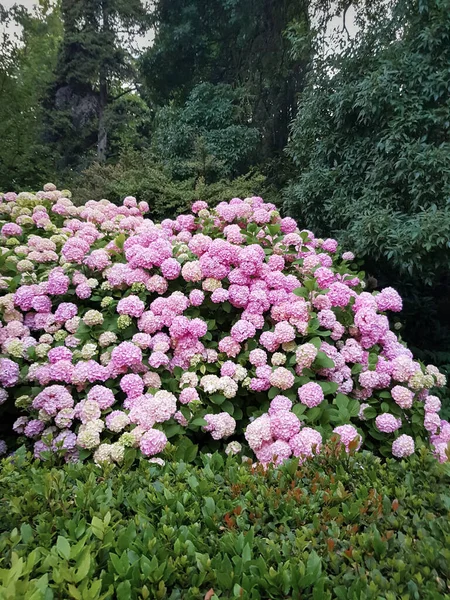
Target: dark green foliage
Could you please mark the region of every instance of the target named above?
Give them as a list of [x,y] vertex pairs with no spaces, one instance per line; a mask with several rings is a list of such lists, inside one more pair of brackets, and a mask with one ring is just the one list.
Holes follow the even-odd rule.
[[156,154],[169,167],[174,179],[185,179],[192,176],[203,177],[209,182],[225,177],[234,176],[247,172],[251,162],[256,163],[258,146],[261,141],[258,129],[249,125],[251,118],[242,90],[234,90],[229,84],[214,85],[204,82],[193,89],[184,105],[180,108],[170,105],[163,108],[157,113],[153,145]]
[[212,206],[230,198],[260,195],[269,200],[270,196],[276,194],[267,186],[264,176],[256,171],[234,178],[221,178],[208,184],[200,172],[195,172],[189,177],[183,180],[173,180],[168,170],[152,153],[126,151],[117,164],[103,164],[95,163],[74,179],[70,186],[73,193],[73,200],[81,204],[90,199],[98,200],[105,197],[114,202],[118,202],[128,195],[133,195],[141,201],[148,201],[150,208],[150,218],[157,220],[169,218],[186,211],[195,200],[201,199],[207,201]]
[[62,28],[58,7],[50,8],[49,3],[42,0],[31,13],[17,5],[7,11],[0,6],[0,18],[3,30],[0,35],[0,191],[31,188],[42,180],[53,176],[50,150],[41,141],[43,112],[41,102],[52,79]]
[[296,109],[296,95],[303,85],[305,60],[290,56],[290,43],[283,33],[293,20],[308,23],[308,2],[299,2],[291,0],[188,0],[158,0],[155,4],[153,15],[156,33],[154,43],[141,59],[141,71],[144,77],[146,98],[160,106],[166,105],[173,100],[178,107],[183,104],[193,89],[199,84],[207,81],[215,85],[221,83],[230,84],[244,92],[252,123],[262,134],[260,153],[261,157],[267,158],[282,150],[287,140],[289,123]]
[[449,319],[450,285],[448,266],[450,257],[450,146],[449,133],[450,123],[449,66],[450,60],[450,0],[400,1],[387,7],[375,19],[366,15],[365,28],[342,54],[316,64],[292,129],[292,137],[288,150],[300,173],[286,191],[285,209],[302,223],[320,235],[336,235],[344,247],[355,250],[381,285],[390,284],[399,288],[406,301],[408,320],[406,329],[408,340],[422,347],[444,350],[450,341],[450,323]]
[[5,600],[67,598],[94,600],[152,598],[190,600],[208,598],[274,599],[279,598],[366,600],[440,600],[449,597],[450,574],[448,469],[425,453],[406,462],[381,462],[368,454],[315,460],[300,467],[295,460],[276,470],[253,470],[238,459],[200,456],[198,466],[170,462],[163,468],[142,459],[136,470],[107,468],[103,470],[91,465],[71,464],[61,469],[45,469],[20,453],[2,463],[1,478],[0,596]]
[[149,25],[148,17],[144,6],[140,0],[62,0],[61,13],[64,29],[64,36],[60,47],[54,81],[46,103],[47,142],[52,146],[59,169],[87,166],[94,157],[103,162],[111,155],[109,138],[114,123],[122,116],[121,120],[127,122],[127,114],[114,104],[129,88],[134,89],[136,74],[130,45],[136,34],[145,32]]

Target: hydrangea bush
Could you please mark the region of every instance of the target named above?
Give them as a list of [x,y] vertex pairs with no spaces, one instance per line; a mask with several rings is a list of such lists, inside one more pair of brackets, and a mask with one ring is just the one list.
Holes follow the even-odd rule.
[[198,445],[213,450],[225,444],[227,453],[252,452],[261,464],[279,463],[293,455],[303,460],[316,454],[331,438],[349,451],[362,447],[384,455],[410,456],[419,445],[430,445],[441,462],[447,460],[450,424],[439,417],[440,401],[430,390],[446,384],[436,367],[419,364],[389,326],[388,313],[401,311],[402,299],[392,287],[373,294],[364,291],[363,274],[353,272],[354,254],[342,251],[334,239],[318,239],[290,218],[281,218],[275,206],[255,197],[222,202],[212,211],[205,202],[194,202],[191,213],[156,224],[146,216],[148,205],[128,196],[119,207],[105,200],[74,207],[69,194],[48,183],[40,193],[3,193],[0,204],[0,290],[0,402],[14,402],[21,414],[12,429],[33,443],[35,457],[46,458],[52,453],[74,461],[93,455],[95,462],[122,462],[126,448],[137,448],[154,462],[171,453],[189,460]]

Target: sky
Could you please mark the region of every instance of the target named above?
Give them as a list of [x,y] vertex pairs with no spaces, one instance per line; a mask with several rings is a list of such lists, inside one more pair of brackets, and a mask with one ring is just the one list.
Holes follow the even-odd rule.
[[[11,8],[15,4],[22,5],[31,10],[36,4],[35,0],[0,0],[0,4],[1,4],[7,9]],[[137,41],[137,46],[139,49],[143,49],[149,46],[153,38],[153,32],[151,31],[144,36],[139,36],[136,41]]]
[[[35,0],[0,0],[0,2],[5,8],[9,8],[17,3],[31,9],[36,4]],[[347,28],[351,37],[357,32],[353,21],[354,10],[351,6],[347,14],[346,22]],[[144,36],[138,38],[137,45],[139,49],[143,49],[149,46],[153,38],[153,32],[151,31]],[[342,26],[342,19],[338,17],[332,20],[329,26],[330,33],[336,27],[340,29]]]

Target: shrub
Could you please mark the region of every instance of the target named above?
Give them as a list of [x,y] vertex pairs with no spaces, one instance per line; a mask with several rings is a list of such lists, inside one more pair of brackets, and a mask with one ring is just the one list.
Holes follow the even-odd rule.
[[0,537],[0,595],[4,600],[62,598],[89,600],[180,599],[186,600],[232,598],[250,600],[286,598],[356,600],[398,599],[439,600],[448,597],[450,580],[448,465],[440,465],[424,451],[407,461],[382,463],[370,453],[315,459],[300,466],[295,458],[279,469],[253,469],[232,457],[202,455],[199,467],[172,461],[161,467],[142,459],[134,470],[76,464],[46,470],[21,452],[3,462],[1,470]]
[[405,300],[406,334],[408,339],[421,349],[446,351],[450,343],[449,303],[450,299],[449,259],[450,215],[450,144],[448,135],[450,102],[447,88],[450,47],[448,40],[450,13],[448,0],[426,0],[419,2],[401,0],[397,2],[361,3],[355,8],[360,27],[353,43],[337,45],[338,50],[315,63],[293,124],[288,151],[298,171],[285,193],[285,208],[291,216],[320,235],[333,235],[360,257],[382,285],[396,284]]
[[[174,179],[166,168],[150,153],[125,151],[117,164],[103,164],[95,163],[73,179],[73,202],[78,205],[84,204],[87,200],[100,200],[105,197],[118,205],[126,195],[132,195],[149,204],[153,219],[172,218],[181,213],[186,212],[194,201],[201,198],[207,201],[213,206],[224,200],[241,195],[249,196],[267,194],[270,190],[263,175],[255,171],[233,178],[223,178],[211,182],[205,175],[206,170],[200,158],[196,161],[192,159],[190,163],[191,174],[186,179],[180,180]],[[208,156],[203,159],[208,162]]]
[[386,456],[407,457],[419,446],[432,443],[440,460],[445,460],[450,434],[450,424],[439,417],[440,400],[428,390],[446,383],[436,367],[420,365],[390,329],[386,311],[400,311],[402,298],[390,287],[375,295],[363,291],[362,274],[352,273],[353,254],[342,252],[334,239],[317,239],[310,231],[300,231],[292,218],[281,219],[274,206],[257,197],[220,203],[212,212],[205,202],[195,202],[191,213],[156,224],[143,217],[149,206],[128,196],[120,208],[104,200],[77,207],[51,184],[38,194],[5,194],[0,206],[5,222],[1,228],[3,245],[1,287],[9,292],[0,301],[2,323],[0,377],[2,402],[9,395],[22,412],[13,429],[33,442],[35,457],[48,458],[51,451],[73,461],[93,454],[95,462],[123,462],[126,447],[138,448],[148,457],[177,447],[177,458],[194,459],[198,446],[216,449],[230,439],[229,451],[238,452],[245,439],[261,463],[281,462],[292,454],[305,459],[320,451],[322,444],[335,435],[348,451],[361,446]]

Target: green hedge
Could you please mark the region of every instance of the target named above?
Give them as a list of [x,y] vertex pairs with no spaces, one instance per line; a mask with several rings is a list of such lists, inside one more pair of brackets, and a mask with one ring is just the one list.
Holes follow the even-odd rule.
[[180,462],[161,466],[142,460],[134,471],[109,467],[105,471],[93,465],[70,464],[60,469],[42,467],[21,450],[15,457],[5,460],[1,468],[0,539],[0,596],[1,600],[80,599],[166,599],[177,600],[230,598],[261,599],[424,600],[450,598],[449,467],[437,463],[425,452],[407,462],[381,461],[370,455],[316,459],[300,467],[295,460],[276,470],[252,470],[251,466],[231,457],[225,460],[218,454],[198,458],[202,465],[193,466]]

